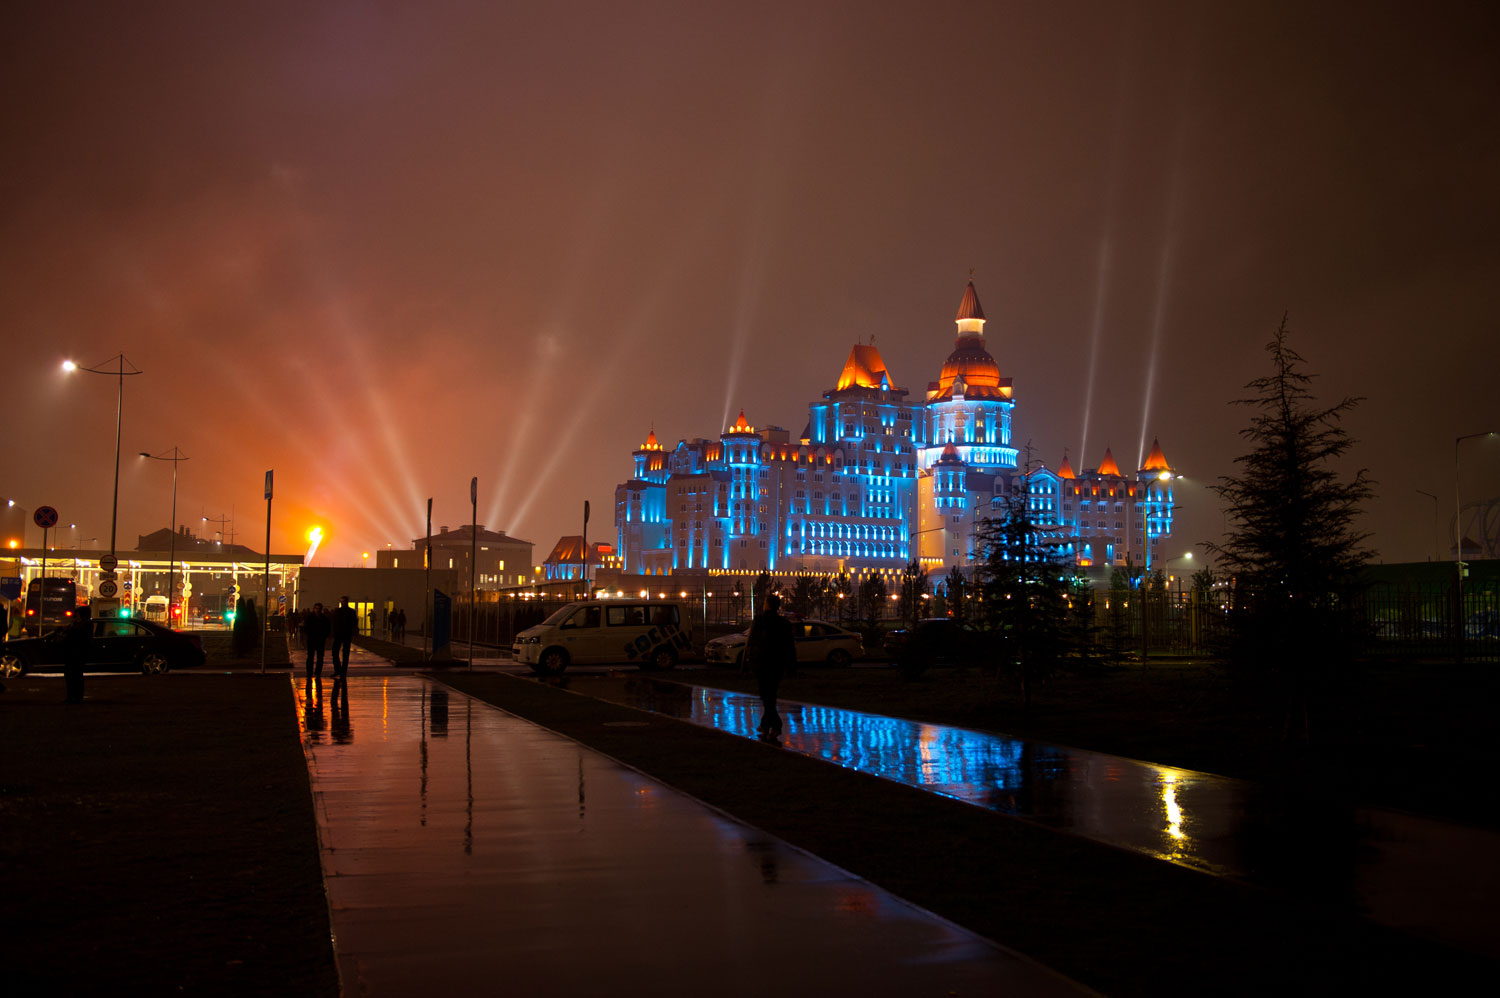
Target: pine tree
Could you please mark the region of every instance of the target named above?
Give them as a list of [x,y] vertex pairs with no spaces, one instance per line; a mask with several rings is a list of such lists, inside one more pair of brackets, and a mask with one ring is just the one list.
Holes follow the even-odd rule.
[[1032,519],[1026,503],[1027,488],[1023,477],[1021,487],[1003,499],[1003,515],[983,521],[978,534],[984,556],[980,571],[986,623],[1002,665],[1019,673],[1024,704],[1029,707],[1033,685],[1049,676],[1067,653],[1068,641],[1067,573],[1059,561],[1056,548]]
[[901,618],[908,628],[913,628],[922,617],[925,600],[923,598],[928,592],[927,572],[914,559],[904,567],[902,574],[898,605]]
[[842,572],[831,581],[832,595],[836,609],[838,623],[843,626],[852,610],[852,598],[854,591],[851,577],[846,572]]
[[1236,459],[1240,474],[1223,477],[1215,490],[1224,501],[1231,526],[1224,544],[1208,546],[1221,557],[1231,579],[1235,638],[1232,658],[1238,663],[1277,674],[1286,682],[1289,699],[1288,727],[1299,712],[1303,738],[1309,735],[1308,700],[1310,688],[1351,659],[1357,642],[1359,577],[1369,554],[1363,543],[1368,535],[1355,527],[1362,505],[1371,495],[1371,483],[1363,469],[1346,480],[1335,467],[1355,443],[1340,422],[1363,399],[1346,397],[1330,407],[1318,403],[1311,389],[1312,376],[1304,371],[1305,360],[1289,346],[1285,316],[1265,349],[1271,355],[1273,373],[1247,383],[1251,395],[1233,403],[1253,409],[1249,426],[1240,432],[1253,448]]
[[945,581],[945,593],[948,615],[960,623],[966,620],[968,616],[967,598],[969,589],[969,583],[961,568],[953,565]]

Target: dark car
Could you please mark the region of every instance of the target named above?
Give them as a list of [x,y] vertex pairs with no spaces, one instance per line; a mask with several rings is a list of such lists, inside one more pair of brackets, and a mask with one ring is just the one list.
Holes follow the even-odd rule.
[[[200,639],[139,618],[102,617],[92,621],[93,633],[87,666],[94,668],[139,670],[144,673],[163,673],[170,669],[199,666],[206,661]],[[0,677],[8,678],[34,671],[52,671],[62,669],[64,652],[63,631],[58,630],[39,637],[14,640],[0,644]]]
[[912,629],[897,629],[887,633],[882,643],[883,650],[895,661],[916,659],[928,664],[951,664],[961,662],[972,656],[975,650],[977,632],[968,624],[946,617],[920,619]]

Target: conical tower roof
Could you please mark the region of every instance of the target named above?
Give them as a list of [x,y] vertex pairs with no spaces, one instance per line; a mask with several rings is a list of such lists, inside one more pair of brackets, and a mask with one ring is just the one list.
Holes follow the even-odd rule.
[[1104,458],[1099,467],[1097,473],[1100,475],[1109,475],[1118,477],[1122,477],[1119,469],[1110,449],[1106,448]]
[[1159,439],[1154,437],[1152,447],[1142,468],[1145,471],[1169,471],[1170,467],[1159,444]]
[[961,458],[954,443],[950,440],[944,447],[936,464],[953,465],[961,465],[964,463]]
[[1076,479],[1076,474],[1067,457],[1065,455],[1058,470],[1059,479]]
[[956,320],[976,319],[985,320],[985,316],[972,280],[967,284],[956,315]]

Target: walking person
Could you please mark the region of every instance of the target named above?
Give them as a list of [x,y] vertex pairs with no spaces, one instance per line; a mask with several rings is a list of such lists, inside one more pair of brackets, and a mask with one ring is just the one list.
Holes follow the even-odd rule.
[[82,703],[84,699],[84,671],[92,647],[93,627],[89,607],[84,606],[78,608],[62,639],[66,696],[66,703]]
[[346,676],[349,662],[352,640],[358,628],[358,616],[356,610],[348,604],[350,599],[346,596],[340,598],[339,606],[334,610],[331,623],[333,668],[336,682]]
[[395,641],[398,643],[404,643],[405,639],[406,625],[406,615],[404,610],[398,607],[395,613]]
[[306,614],[303,624],[303,630],[307,652],[306,666],[308,679],[321,677],[325,647],[330,630],[330,621],[320,601]]
[[764,740],[773,741],[779,738],[784,725],[776,707],[781,679],[794,671],[796,659],[795,637],[792,624],[779,614],[780,596],[773,592],[766,598],[764,610],[753,619],[747,638],[745,658],[756,677],[763,706],[762,716],[757,728]]

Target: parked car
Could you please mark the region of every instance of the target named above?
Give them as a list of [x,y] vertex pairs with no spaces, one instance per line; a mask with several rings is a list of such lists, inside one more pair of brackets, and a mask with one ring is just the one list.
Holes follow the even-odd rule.
[[601,599],[579,602],[563,607],[540,624],[521,631],[515,638],[512,650],[516,661],[530,665],[534,672],[544,675],[560,673],[570,664],[635,664],[643,668],[673,668],[690,645],[690,635],[682,626],[686,616],[680,603],[662,600]]
[[[853,659],[861,657],[864,652],[860,635],[832,623],[819,620],[792,621],[796,640],[797,660],[799,664],[825,663],[839,667],[848,666]],[[749,630],[713,639],[706,643],[704,653],[707,661],[737,665],[742,662]]]
[[[166,672],[170,669],[200,666],[206,661],[200,639],[139,618],[103,617],[92,621],[93,634],[87,666],[94,668],[137,670],[149,674]],[[9,678],[29,672],[61,670],[63,663],[63,631],[54,631],[40,637],[17,639],[0,644],[0,677]]]
[[975,653],[977,632],[971,625],[948,617],[921,618],[912,629],[903,628],[890,631],[885,636],[882,643],[883,650],[894,660],[899,661],[908,656],[915,656],[925,662],[933,664],[951,664],[963,661]]

